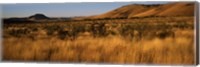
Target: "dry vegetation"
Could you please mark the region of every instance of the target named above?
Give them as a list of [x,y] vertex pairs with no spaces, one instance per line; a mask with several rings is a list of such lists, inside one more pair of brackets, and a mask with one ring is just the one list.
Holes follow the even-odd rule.
[[144,18],[126,19],[92,20],[76,21],[64,22],[60,22],[38,23],[4,24],[3,31],[3,61],[40,61],[63,62],[72,62],[95,63],[108,63],[131,64],[195,64],[194,41],[194,24],[193,17],[152,17],[150,18]]

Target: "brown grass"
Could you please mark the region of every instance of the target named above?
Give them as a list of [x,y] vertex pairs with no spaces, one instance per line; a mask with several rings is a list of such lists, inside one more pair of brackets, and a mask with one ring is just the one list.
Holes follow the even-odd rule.
[[130,64],[175,64],[177,65],[182,64],[186,65],[186,64],[190,65],[195,64],[195,60],[194,35],[195,37],[194,30],[194,24],[193,17],[153,17],[149,18],[129,19],[117,19],[101,20],[79,21],[61,22],[37,23],[33,23],[27,24],[29,23],[13,24],[4,24],[3,31],[3,61],[40,61],[63,62],[91,63],[107,63]]
[[94,38],[90,37],[80,38],[76,40],[73,41],[69,40],[60,40],[56,38],[46,39],[41,39],[34,41],[31,40],[27,38],[8,38],[4,39],[3,44],[3,51],[4,51],[3,55],[3,59],[6,60],[27,61],[53,61],[76,62],[105,63],[116,63],[125,64],[123,63],[130,64],[135,63],[146,64],[194,64],[194,51],[193,32],[188,32],[188,30],[184,31],[182,31],[182,35],[187,35],[191,37],[181,36],[174,38],[170,38],[161,39],[157,38],[150,40],[142,40],[137,42],[135,41],[128,41],[119,36],[112,36],[101,38]]

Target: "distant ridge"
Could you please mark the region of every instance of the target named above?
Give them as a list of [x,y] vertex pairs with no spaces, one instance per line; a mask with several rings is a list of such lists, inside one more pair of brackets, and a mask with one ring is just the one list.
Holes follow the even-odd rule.
[[14,22],[45,22],[49,22],[64,21],[79,20],[98,19],[121,18],[127,18],[144,17],[152,17],[154,16],[159,17],[157,16],[166,17],[183,16],[194,16],[194,12],[195,2],[179,2],[175,3],[159,4],[152,4],[148,5],[140,4],[134,4],[126,5],[116,9],[99,15],[85,17],[71,17],[55,18],[51,18],[44,15],[45,14],[38,13],[28,17],[16,18],[11,18],[3,19],[3,22],[13,23]]
[[29,22],[49,22],[62,21],[71,20],[71,18],[66,17],[52,18],[48,17],[43,14],[39,13],[32,15],[28,17],[23,17],[11,18],[7,18],[3,19],[3,22],[8,23],[19,23],[26,22],[24,23]]
[[194,2],[182,2],[180,3],[174,3],[160,4],[148,5],[138,4],[134,4],[123,6],[114,10],[110,11],[106,13],[94,16],[87,17],[92,19],[99,18],[121,18],[119,17],[126,18],[139,17],[154,16],[194,16]]

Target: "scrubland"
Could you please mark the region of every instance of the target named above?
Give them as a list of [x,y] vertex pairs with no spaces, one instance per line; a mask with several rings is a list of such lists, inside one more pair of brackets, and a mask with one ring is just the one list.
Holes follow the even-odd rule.
[[17,61],[56,62],[82,63],[107,63],[130,64],[179,64],[189,64],[187,65],[195,64],[195,50],[194,45],[195,47],[194,36],[195,36],[194,29],[195,31],[193,17],[151,17],[149,18],[120,19],[92,20],[73,21],[63,22],[33,23],[27,23],[5,24],[3,26],[3,61]]

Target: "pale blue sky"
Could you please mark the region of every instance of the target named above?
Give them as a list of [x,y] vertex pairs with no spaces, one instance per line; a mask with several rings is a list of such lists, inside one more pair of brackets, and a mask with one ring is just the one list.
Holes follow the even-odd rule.
[[4,18],[17,17],[27,17],[34,14],[39,13],[45,14],[46,16],[51,17],[66,17],[81,16],[85,16],[96,15],[104,13],[120,7],[125,5],[132,4],[162,4],[167,2],[100,2],[96,3],[94,2],[92,3],[53,3],[47,4],[49,3],[37,4],[2,4],[2,10],[3,16]]

